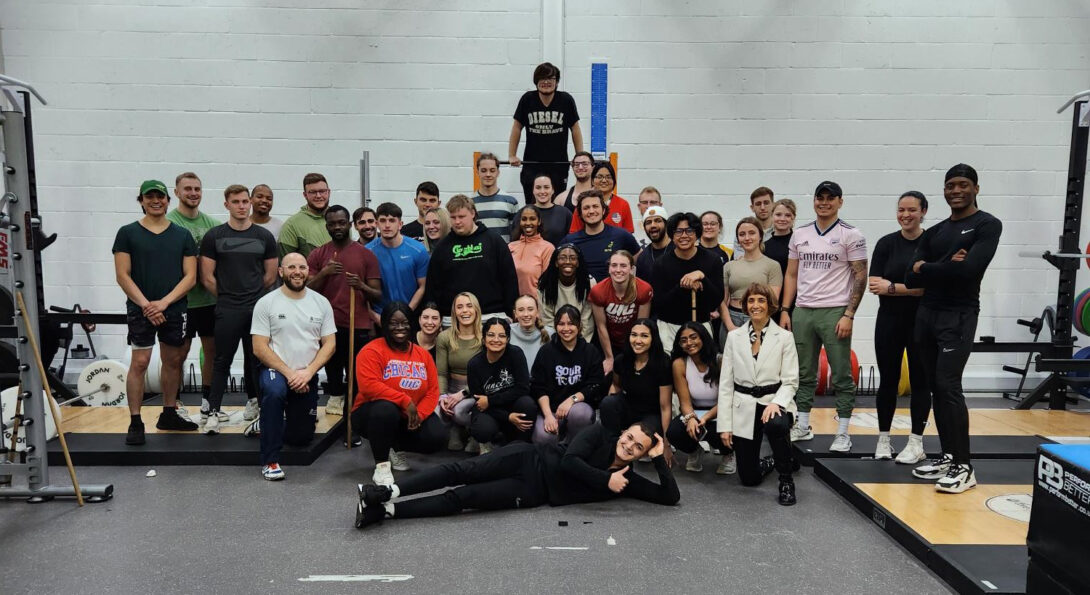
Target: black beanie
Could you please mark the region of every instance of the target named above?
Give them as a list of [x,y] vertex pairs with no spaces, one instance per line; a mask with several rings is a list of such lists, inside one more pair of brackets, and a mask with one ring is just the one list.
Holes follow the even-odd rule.
[[944,182],[956,177],[963,177],[971,180],[974,185],[978,184],[978,178],[976,170],[972,167],[963,163],[959,163],[948,170],[945,176]]

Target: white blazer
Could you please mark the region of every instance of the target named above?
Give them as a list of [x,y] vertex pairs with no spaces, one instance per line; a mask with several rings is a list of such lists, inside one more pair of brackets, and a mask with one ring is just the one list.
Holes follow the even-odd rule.
[[[787,412],[794,414],[797,410],[794,400],[799,380],[798,357],[792,333],[769,321],[757,360],[753,359],[749,335],[750,323],[746,324],[728,333],[721,365],[721,376],[719,386],[717,432],[731,432],[740,438],[753,439],[756,405],[774,403]],[[766,386],[781,383],[780,388],[774,393],[757,398],[734,390],[735,383],[744,386]]]

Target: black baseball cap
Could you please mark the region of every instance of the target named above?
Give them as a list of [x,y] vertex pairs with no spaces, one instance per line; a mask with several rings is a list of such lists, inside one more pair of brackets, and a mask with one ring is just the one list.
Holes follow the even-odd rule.
[[843,195],[841,187],[837,183],[830,181],[822,181],[817,187],[814,193],[815,197],[820,196],[823,194],[827,194],[831,197],[842,197]]

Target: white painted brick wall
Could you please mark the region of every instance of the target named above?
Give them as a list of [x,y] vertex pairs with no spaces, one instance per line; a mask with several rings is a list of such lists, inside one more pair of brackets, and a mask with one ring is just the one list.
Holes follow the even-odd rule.
[[[745,214],[751,188],[765,184],[801,203],[800,222],[812,218],[808,197],[818,181],[839,180],[847,193],[843,215],[874,240],[895,228],[892,218],[895,196],[909,188],[923,190],[933,200],[932,222],[947,214],[941,195],[942,172],[960,160],[981,171],[982,205],[1005,221],[1004,241],[984,285],[980,331],[1005,339],[1026,338],[1013,319],[1033,315],[1053,300],[1056,274],[1042,262],[1017,257],[1019,250],[1054,248],[1065,185],[1070,115],[1053,113],[1065,97],[1090,83],[1090,11],[1082,0],[1029,3],[1011,0],[897,2],[833,0],[781,3],[645,0],[565,2],[563,88],[576,95],[589,134],[589,64],[593,58],[610,61],[610,149],[620,154],[620,193],[630,199],[647,183],[661,188],[671,210],[717,208],[730,220]],[[269,183],[276,192],[275,214],[286,216],[298,208],[301,175],[311,170],[327,173],[339,204],[358,205],[360,152],[371,151],[372,199],[396,201],[410,213],[413,188],[425,178],[438,182],[444,197],[471,189],[470,153],[482,149],[504,154],[511,113],[519,93],[531,87],[530,74],[542,57],[540,0],[443,2],[376,0],[210,0],[199,6],[173,0],[99,0],[94,3],[3,0],[0,55],[7,73],[36,83],[51,103],[35,110],[39,192],[47,226],[63,236],[45,255],[47,301],[117,311],[123,298],[113,283],[109,249],[115,228],[136,216],[135,187],[148,176],[170,182],[179,171],[194,169],[205,181],[207,211],[220,216],[220,190],[230,183]],[[976,355],[968,371],[975,386],[996,386],[997,364],[1019,362],[1022,356]],[[866,298],[857,325],[857,350],[864,365],[871,364],[874,300]],[[123,343],[123,329],[100,327],[106,352],[117,353]],[[519,190],[516,172],[504,172],[501,187]]]

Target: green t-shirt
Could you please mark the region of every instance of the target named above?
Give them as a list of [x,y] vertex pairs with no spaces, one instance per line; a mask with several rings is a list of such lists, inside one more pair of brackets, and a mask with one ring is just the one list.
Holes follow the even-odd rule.
[[[205,234],[214,227],[222,223],[201,211],[196,218],[190,218],[180,213],[177,209],[173,209],[165,216],[170,221],[190,232],[195,244],[199,247]],[[217,298],[203,286],[198,275],[198,282],[187,296],[189,308],[197,308],[215,305]]]
[[297,252],[306,257],[312,250],[332,240],[326,229],[324,215],[311,212],[305,204],[298,212],[285,221],[278,237],[279,252],[281,258],[291,252]]
[[[157,234],[152,232],[136,221],[118,229],[111,252],[129,254],[131,262],[130,276],[146,298],[152,301],[163,298],[173,290],[184,276],[183,267],[183,257],[197,256],[197,247],[191,236],[184,228],[172,223],[164,231]],[[188,300],[184,297],[167,307],[168,312],[186,311]],[[136,307],[130,298],[126,303]]]

